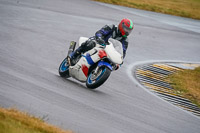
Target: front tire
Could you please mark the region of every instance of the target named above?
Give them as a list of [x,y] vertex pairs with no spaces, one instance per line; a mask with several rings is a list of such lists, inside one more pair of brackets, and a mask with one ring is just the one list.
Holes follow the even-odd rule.
[[59,70],[59,75],[62,77],[66,77],[66,78],[70,77],[69,74],[69,65],[67,59],[68,58],[65,58],[60,65]]
[[104,66],[103,66],[101,67],[100,67],[96,75],[94,75],[94,72],[96,68],[95,68],[90,72],[86,81],[86,86],[91,89],[94,89],[98,87],[104,83],[108,78],[110,76],[111,70],[108,68]]

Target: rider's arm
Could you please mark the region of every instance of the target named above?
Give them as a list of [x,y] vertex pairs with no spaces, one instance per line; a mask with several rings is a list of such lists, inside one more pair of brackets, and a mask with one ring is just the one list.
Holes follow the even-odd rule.
[[126,39],[122,40],[123,52],[123,58],[125,58],[127,49],[128,47],[128,38],[124,38]]
[[[120,43],[122,43],[123,51],[123,58],[125,58],[127,49],[128,47],[128,38],[123,38],[125,39],[121,41],[123,42]],[[116,67],[115,65],[113,69],[116,70],[117,70],[122,66],[123,62],[121,64],[117,64]]]
[[[123,52],[123,58],[125,58],[127,49],[128,47],[128,39],[126,38],[123,40],[122,40],[121,44],[122,42]],[[114,69],[115,70],[117,70],[122,66],[123,62],[120,64],[115,66]]]
[[108,39],[112,36],[114,25],[105,25],[105,26],[100,29],[100,30],[95,33],[95,36],[96,40],[103,40],[104,42],[108,42]]

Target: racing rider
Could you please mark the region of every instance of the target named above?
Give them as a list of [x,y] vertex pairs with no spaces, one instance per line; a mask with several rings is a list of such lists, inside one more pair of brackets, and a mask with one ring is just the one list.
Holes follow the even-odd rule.
[[85,52],[90,50],[96,46],[96,44],[94,40],[96,40],[99,44],[104,46],[104,45],[108,44],[108,39],[111,38],[115,39],[121,42],[123,47],[123,58],[125,57],[127,48],[128,48],[128,40],[127,36],[130,34],[133,29],[133,22],[129,19],[125,19],[127,18],[123,19],[122,19],[118,26],[114,25],[115,24],[110,25],[106,25],[98,31],[96,32],[94,37],[89,38],[86,42],[82,43],[80,47],[78,47],[75,51],[71,53],[69,57],[70,57],[71,61],[71,65],[75,65],[75,63],[73,63],[73,60],[78,57],[81,53],[85,53]]

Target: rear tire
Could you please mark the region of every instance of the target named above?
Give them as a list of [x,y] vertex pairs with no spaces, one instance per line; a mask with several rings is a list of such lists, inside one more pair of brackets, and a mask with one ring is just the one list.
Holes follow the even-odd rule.
[[59,75],[62,77],[66,77],[66,78],[70,77],[69,74],[69,65],[67,59],[68,58],[65,58],[60,65],[59,70]]
[[97,71],[97,75],[94,75],[94,72],[96,68],[95,68],[90,72],[86,81],[86,86],[91,89],[94,89],[98,87],[104,83],[108,78],[110,76],[111,70],[108,68],[104,66],[102,66],[101,68],[100,66],[98,73]]

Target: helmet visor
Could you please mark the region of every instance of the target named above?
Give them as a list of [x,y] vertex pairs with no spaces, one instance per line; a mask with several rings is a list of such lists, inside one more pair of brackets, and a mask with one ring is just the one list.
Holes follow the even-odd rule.
[[122,27],[125,32],[125,35],[128,36],[132,31],[132,29],[128,27],[123,24]]

